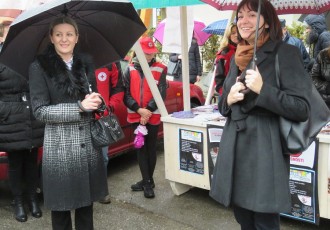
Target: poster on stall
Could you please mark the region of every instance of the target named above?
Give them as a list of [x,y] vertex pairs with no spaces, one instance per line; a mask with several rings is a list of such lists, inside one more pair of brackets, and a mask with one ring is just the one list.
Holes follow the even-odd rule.
[[223,128],[215,125],[207,125],[208,143],[208,160],[209,170],[210,184],[213,176],[213,172],[216,161],[219,151],[219,146],[221,138],[223,132]]
[[183,129],[179,129],[179,148],[180,166],[180,170],[188,171],[189,172],[199,174],[204,174],[203,143],[203,133],[198,131],[189,130]]
[[290,174],[289,183],[292,202],[291,213],[281,214],[281,215],[295,219],[319,225],[319,209],[317,191],[317,170],[318,148],[319,144],[318,140],[313,142],[309,148],[305,151],[301,153],[295,154],[290,155]]

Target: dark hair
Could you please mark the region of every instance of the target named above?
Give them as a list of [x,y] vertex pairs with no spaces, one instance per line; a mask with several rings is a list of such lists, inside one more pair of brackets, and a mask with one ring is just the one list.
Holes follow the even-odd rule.
[[77,36],[79,34],[78,27],[77,23],[72,18],[65,16],[64,17],[60,17],[56,18],[50,23],[49,30],[49,35],[52,35],[53,33],[53,31],[54,27],[60,24],[69,24],[73,26],[75,30]]
[[[278,16],[275,9],[272,4],[269,0],[261,0],[261,4],[260,13],[264,18],[265,23],[266,23],[270,26],[266,30],[269,34],[271,40],[274,41],[278,41],[282,40],[283,34],[280,21],[279,20]],[[237,8],[236,19],[237,22],[238,20],[238,13],[241,9],[243,6],[247,6],[247,8],[253,11],[257,12],[258,8],[259,0],[242,0],[239,4]],[[239,40],[243,40],[242,39],[240,35],[238,31],[239,36]]]

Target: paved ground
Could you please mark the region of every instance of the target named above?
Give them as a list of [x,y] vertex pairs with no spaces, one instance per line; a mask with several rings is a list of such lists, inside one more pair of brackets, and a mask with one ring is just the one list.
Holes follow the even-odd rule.
[[[111,160],[108,167],[109,175],[108,179],[112,202],[110,205],[103,205],[95,202],[94,210],[95,230],[101,230],[105,229],[114,230],[138,230],[142,229],[155,230],[216,230],[239,230],[239,226],[236,222],[230,209],[227,209],[218,204],[208,196],[208,191],[195,188],[180,196],[175,196],[172,191],[168,182],[165,178],[164,167],[164,155],[162,149],[162,145],[160,145],[155,179],[156,186],[155,191],[156,195],[155,199],[145,199],[142,192],[131,192],[129,186],[140,179],[140,175],[135,155],[131,153]],[[29,216],[28,221],[24,223],[17,222],[12,216],[11,198],[9,189],[7,184],[2,182],[0,185],[0,230],[46,230],[51,229],[50,220],[50,212],[42,207],[44,214],[43,218],[37,219]],[[326,230],[330,229],[330,221],[322,219],[319,227],[309,224],[285,218],[281,218],[281,230]]]

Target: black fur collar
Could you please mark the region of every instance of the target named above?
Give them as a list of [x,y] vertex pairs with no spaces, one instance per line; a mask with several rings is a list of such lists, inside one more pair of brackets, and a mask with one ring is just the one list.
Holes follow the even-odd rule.
[[72,68],[70,72],[65,63],[62,59],[56,52],[54,46],[51,44],[48,48],[44,54],[38,56],[37,59],[49,78],[52,78],[55,84],[55,87],[59,89],[65,90],[70,96],[78,99],[88,94],[88,84],[86,80],[86,74],[93,71],[93,65],[89,56],[81,54],[74,52]]

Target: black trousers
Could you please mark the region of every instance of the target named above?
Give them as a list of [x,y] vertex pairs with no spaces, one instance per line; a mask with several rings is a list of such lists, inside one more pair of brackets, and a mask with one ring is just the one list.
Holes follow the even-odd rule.
[[[137,150],[137,157],[142,177],[143,181],[148,181],[153,179],[153,176],[156,164],[157,158],[156,147],[157,149],[157,137],[159,126],[160,125],[153,125],[147,124],[146,127],[148,131],[148,133],[145,137],[144,144],[142,148]],[[134,127],[138,127],[137,123]]]
[[14,197],[23,195],[23,184],[25,184],[26,188],[27,195],[31,196],[35,196],[38,183],[38,167],[37,163],[38,149],[34,148],[30,150],[13,151],[8,153],[9,171],[9,182],[12,193]]
[[[92,230],[94,229],[93,224],[93,205],[89,205],[89,206],[82,207],[77,209],[75,209],[75,229],[78,230]],[[72,226],[71,211],[51,211],[52,229],[55,230],[73,230]]]
[[234,213],[236,220],[241,226],[241,230],[279,230],[280,228],[280,217],[278,213],[261,213],[252,211],[236,206],[234,206]]

